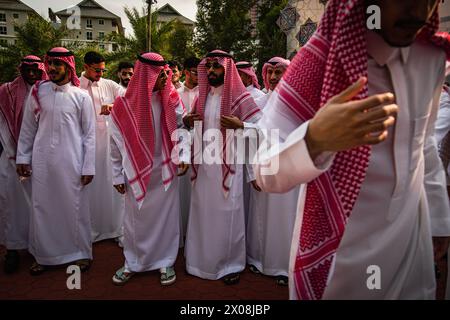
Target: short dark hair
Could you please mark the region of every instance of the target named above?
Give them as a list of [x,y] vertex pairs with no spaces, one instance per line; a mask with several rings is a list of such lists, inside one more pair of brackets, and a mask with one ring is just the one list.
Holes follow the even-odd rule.
[[118,70],[119,72],[123,69],[125,69],[134,68],[134,64],[130,62],[125,61],[121,61],[123,62],[120,62],[118,66]]
[[181,70],[181,66],[178,62],[174,60],[169,60],[171,61],[168,61],[169,68],[177,67],[180,72]]
[[195,57],[189,57],[191,58],[187,58],[184,62],[183,69],[186,70],[187,70],[191,68],[197,68],[201,61],[199,58]]
[[99,53],[94,51],[90,51],[86,53],[84,57],[84,63],[89,64],[87,65],[93,64],[97,64],[103,62],[105,62],[105,58]]

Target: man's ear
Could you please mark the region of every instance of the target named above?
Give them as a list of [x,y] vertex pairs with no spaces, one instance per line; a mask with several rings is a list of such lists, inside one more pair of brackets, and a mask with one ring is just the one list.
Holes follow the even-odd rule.
[[90,67],[89,66],[88,64],[83,64],[84,70],[86,70]]

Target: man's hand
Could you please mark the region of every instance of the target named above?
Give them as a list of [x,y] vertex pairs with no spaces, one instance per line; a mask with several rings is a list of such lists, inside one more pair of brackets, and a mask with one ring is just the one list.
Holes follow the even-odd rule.
[[178,167],[179,170],[177,176],[184,176],[187,172],[189,168],[189,164],[187,164],[183,162],[181,162]]
[[31,165],[27,164],[17,164],[16,167],[16,171],[19,176],[20,179],[22,179],[30,177],[32,173]]
[[94,176],[92,175],[82,175],[81,178],[81,183],[84,187],[85,186],[92,182]]
[[434,257],[435,262],[437,262],[444,257],[448,250],[450,242],[450,237],[432,237],[433,241]]
[[253,180],[252,182],[251,180],[251,183],[253,187],[256,191],[261,192],[262,190],[258,185],[256,181],[257,180]]
[[195,113],[190,113],[183,117],[183,122],[185,126],[189,128],[193,128],[194,126],[194,122],[197,121],[201,121],[202,119],[200,115]]
[[310,122],[308,130],[305,139],[310,155],[313,161],[320,154],[325,151],[335,152],[349,150],[362,145],[372,145],[377,144],[383,141],[387,138],[388,133],[387,129],[395,123],[395,117],[398,110],[398,105],[394,104],[395,98],[392,93],[387,93],[374,95],[362,100],[354,101],[349,101],[361,91],[367,81],[367,78],[360,78],[358,81],[339,94],[330,99],[325,106],[321,108]]
[[114,185],[114,188],[121,194],[125,194],[126,190],[125,188],[125,184],[120,184],[118,185]]
[[227,129],[244,129],[244,125],[242,121],[238,118],[234,116],[221,116],[221,120],[220,121],[222,128]]
[[101,115],[109,115],[113,107],[113,104],[106,104],[108,105],[103,105],[101,108],[100,116]]

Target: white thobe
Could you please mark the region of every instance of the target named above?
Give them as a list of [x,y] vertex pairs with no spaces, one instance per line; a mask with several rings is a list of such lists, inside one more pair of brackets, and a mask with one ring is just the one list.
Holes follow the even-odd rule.
[[[179,182],[181,222],[181,226],[180,247],[184,245],[184,238],[186,234],[189,214],[191,194],[191,173],[190,168],[187,173],[183,176],[179,177]],[[181,84],[183,85],[177,90],[179,94],[187,113],[189,113],[192,109],[192,104],[195,99],[198,95],[198,85],[190,90],[185,84]]]
[[[123,244],[125,259],[125,267],[132,272],[141,272],[155,270],[160,268],[173,266],[178,253],[180,232],[180,213],[178,183],[178,179],[174,178],[171,183],[169,188],[165,191],[162,175],[162,166],[163,160],[161,126],[160,120],[162,108],[159,95],[155,94],[152,97],[152,115],[155,138],[155,145],[153,159],[153,166],[146,196],[140,209],[131,190],[128,180],[123,170],[125,164],[131,161],[126,151],[122,134],[112,121],[111,155],[114,173],[114,185],[126,183],[124,230]],[[185,158],[179,160],[189,162],[189,154],[185,154]],[[177,115],[181,122],[182,112]]]
[[[240,272],[245,269],[245,224],[243,196],[243,170],[242,165],[235,165],[235,174],[227,197],[225,197],[222,185],[222,164],[208,164],[204,163],[198,166],[197,178],[192,187],[190,212],[185,245],[186,269],[188,273],[205,279],[216,280],[228,274]],[[204,114],[203,127],[204,133],[209,129],[220,129],[220,109],[223,86],[212,88],[206,99]],[[209,142],[203,142],[204,151]]]
[[74,86],[70,83],[60,86],[50,82],[46,82],[39,88],[39,99],[41,107],[40,117],[37,122],[33,112],[36,108],[35,99],[29,96],[25,105],[18,147],[16,164],[31,164],[32,170],[31,182],[32,186],[32,211],[30,219],[29,250],[40,265],[58,265],[81,259],[92,259],[89,204],[87,197],[90,191],[89,186],[81,186],[81,175],[95,175],[95,122],[94,111],[90,97],[85,91]]
[[82,75],[80,79],[80,87],[88,92],[91,98],[95,108],[96,130],[96,177],[90,188],[90,205],[92,229],[92,238],[93,242],[118,237],[122,235],[122,229],[125,201],[124,196],[120,194],[113,188],[112,167],[110,156],[110,121],[109,116],[100,115],[102,105],[113,104],[116,98],[125,93],[123,87],[111,80],[101,78],[98,82],[93,82]]
[[[27,180],[20,182],[16,170],[15,160],[16,150],[10,150],[6,146],[11,145],[5,141],[11,137],[6,123],[0,119],[0,143],[5,146],[4,150],[0,154],[0,244],[4,244],[7,249],[13,250],[28,249],[29,219],[31,208],[30,203],[31,189],[31,182]],[[28,96],[31,86],[27,84],[27,92],[26,96]]]
[[[395,94],[399,110],[395,126],[389,129],[389,136],[386,141],[373,147],[368,170],[359,195],[347,224],[342,240],[333,261],[323,299],[432,299],[435,295],[435,285],[432,240],[432,236],[448,236],[450,232],[449,205],[445,187],[445,176],[441,166],[433,136],[434,126],[444,73],[445,53],[436,47],[418,42],[407,48],[391,48],[377,34],[368,32],[368,50],[370,57],[368,67],[369,94],[391,92]],[[312,163],[304,139],[309,122],[300,125],[289,112],[279,112],[271,107],[276,98],[276,92],[268,103],[262,122],[267,127],[280,128],[283,135],[290,134],[279,150],[265,152],[265,157],[273,161],[279,156],[279,172],[275,175],[261,175],[262,166],[255,166],[255,173],[261,186],[268,191],[283,192],[301,183],[308,183],[329,168],[334,155],[327,153],[322,154]],[[290,298],[297,299],[293,279],[293,269],[298,246],[303,210],[305,202],[305,188],[301,187],[297,218],[292,242],[290,265]],[[371,266],[378,266],[381,271],[381,289],[370,290],[367,285],[371,273],[367,270]]]
[[[440,101],[440,105],[436,122],[435,129],[435,134],[436,142],[439,144],[450,131],[450,96],[446,90],[443,90],[441,94]],[[446,299],[450,299],[450,276],[447,276],[447,280]],[[444,169],[446,173],[447,183],[447,189],[450,185],[450,166]],[[450,265],[449,263],[447,274],[450,275]],[[450,256],[450,247],[448,253]]]
[[[299,192],[299,186],[283,194],[260,192],[256,191],[252,186],[250,192],[248,222],[246,230],[247,232],[246,246],[247,252],[247,263],[253,265],[261,272],[266,275],[275,276],[288,276],[289,260],[292,236],[297,210],[297,203]],[[261,104],[271,95],[271,91],[258,100],[258,105],[264,113],[264,109],[265,105]],[[255,180],[253,170],[249,170],[249,180]],[[259,129],[265,129],[263,126]]]

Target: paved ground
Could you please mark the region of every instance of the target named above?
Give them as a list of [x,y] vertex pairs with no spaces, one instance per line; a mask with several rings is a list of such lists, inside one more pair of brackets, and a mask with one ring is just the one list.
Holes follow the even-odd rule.
[[147,299],[170,300],[174,299],[201,300],[209,299],[232,300],[250,299],[255,300],[288,300],[288,288],[278,286],[273,278],[253,274],[247,268],[241,275],[241,280],[238,285],[228,286],[221,281],[213,281],[203,280],[186,274],[184,267],[184,258],[181,250],[175,266],[177,274],[177,281],[173,286],[163,287],[159,284],[159,272],[152,272],[136,275],[123,287],[114,286],[111,281],[111,277],[124,261],[122,251],[113,241],[107,240],[94,245],[93,251],[94,255],[94,262],[90,270],[82,275],[81,290],[67,290],[66,283],[68,275],[64,267],[55,268],[37,277],[30,276],[28,270],[33,258],[26,252],[21,253],[21,267],[18,273],[6,276],[3,272],[3,257],[5,252],[4,248],[0,247],[0,260],[1,264],[0,279],[0,299],[138,299]]

